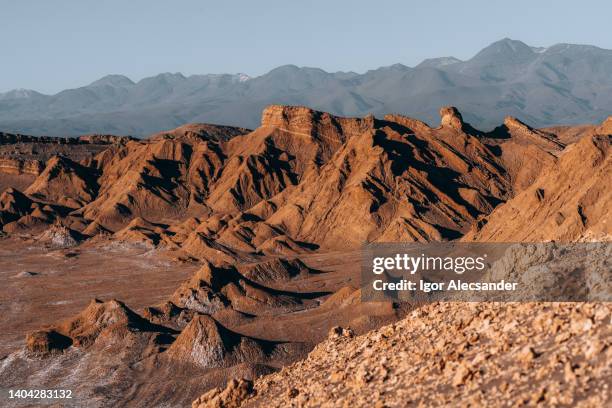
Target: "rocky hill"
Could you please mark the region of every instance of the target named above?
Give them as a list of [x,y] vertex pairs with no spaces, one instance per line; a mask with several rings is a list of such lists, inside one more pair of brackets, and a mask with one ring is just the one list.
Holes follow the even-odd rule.
[[[466,233],[474,221],[530,185],[544,167],[554,164],[565,145],[554,134],[535,130],[512,117],[492,132],[484,133],[467,124],[455,108],[442,108],[440,127],[433,128],[422,122],[399,115],[388,115],[383,118],[343,118],[305,108],[274,105],[264,110],[260,127],[251,132],[245,129],[208,125],[189,125],[142,140],[129,140],[107,145],[95,155],[76,161],[77,150],[72,151],[72,157],[52,157],[33,174],[37,176],[24,192],[41,207],[48,206],[50,213],[44,218],[33,217],[29,209],[22,208],[25,215],[5,213],[4,218],[16,220],[3,226],[6,232],[61,218],[65,226],[88,236],[104,231],[182,247],[191,257],[206,253],[212,242],[226,252],[238,251],[244,254],[297,253],[311,248],[348,249],[366,241],[422,241],[454,239]],[[179,233],[185,220],[196,225],[190,232]],[[147,220],[139,225],[132,224],[135,219]],[[76,146],[91,146],[82,139]],[[136,230],[145,234],[130,234]]]
[[[166,295],[137,310],[116,299],[93,299],[84,309],[28,333],[24,347],[1,358],[0,385],[5,388],[70,388],[91,406],[184,406],[202,394],[195,406],[232,406],[228,400],[257,406],[332,405],[341,400],[358,405],[372,396],[391,405],[408,397],[417,404],[436,395],[441,406],[460,396],[485,406],[493,398],[517,402],[548,401],[554,396],[560,404],[580,403],[597,405],[608,394],[587,395],[587,387],[602,390],[609,375],[607,305],[436,304],[424,306],[408,303],[362,301],[359,279],[362,244],[370,242],[610,240],[608,177],[610,160],[610,121],[573,130],[566,127],[538,129],[510,116],[488,133],[474,128],[455,107],[441,107],[438,127],[398,114],[358,118],[342,117],[300,106],[271,105],[262,112],[260,126],[253,130],[204,124],[187,125],[140,140],[91,137],[55,144],[43,139],[19,137],[0,146],[15,157],[40,157],[40,169],[17,181],[1,173],[5,187],[0,196],[0,223],[7,246],[49,249],[43,261],[79,274],[69,261],[79,255],[79,247],[116,254],[123,248],[144,248],[143,263],[162,260],[173,268],[192,267],[196,272]],[[247,382],[300,361],[322,340],[306,360],[256,383]],[[76,280],[65,284],[80,292],[89,283]],[[44,148],[50,146],[74,146],[67,151]],[[325,340],[332,326],[346,327],[334,330],[333,339]],[[395,322],[364,337],[353,337]],[[37,276],[21,272],[14,280]]]
[[536,178],[530,186],[505,204],[497,208],[489,215],[481,219],[463,239],[488,242],[553,241],[571,242],[582,239],[600,239],[609,240],[612,232],[608,219],[609,204],[612,200],[612,193],[608,187],[612,170],[612,161],[610,151],[612,137],[608,134],[597,133],[585,136],[578,142],[566,148],[556,160],[554,166]]
[[193,402],[193,408],[226,407],[272,407],[295,406],[322,407],[351,406],[413,406],[450,407],[479,406],[558,406],[599,407],[608,405],[611,397],[609,389],[612,370],[610,363],[610,304],[533,304],[441,303],[424,307],[412,313],[409,318],[361,336],[355,336],[350,330],[339,328],[332,330],[328,339],[316,346],[306,359],[255,381],[231,381],[227,387],[213,390]]

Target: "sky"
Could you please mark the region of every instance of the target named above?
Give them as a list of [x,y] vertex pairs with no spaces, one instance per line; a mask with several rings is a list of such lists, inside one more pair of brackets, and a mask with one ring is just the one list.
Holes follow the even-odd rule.
[[396,63],[414,66],[425,58],[447,56],[468,59],[488,44],[506,37],[522,41],[533,46],[548,46],[558,43],[589,44],[612,50],[612,26],[609,22],[612,6],[610,0],[557,0],[519,1],[466,0],[462,1],[422,0],[350,0],[236,0],[232,1],[182,0],[169,1],[153,0],[0,0],[0,92],[22,87],[48,93],[85,85],[107,74],[123,74],[136,81],[162,72],[181,72],[186,75],[212,73],[245,73],[252,76],[261,75],[280,65],[289,64],[322,68],[327,71],[350,71],[361,72]]

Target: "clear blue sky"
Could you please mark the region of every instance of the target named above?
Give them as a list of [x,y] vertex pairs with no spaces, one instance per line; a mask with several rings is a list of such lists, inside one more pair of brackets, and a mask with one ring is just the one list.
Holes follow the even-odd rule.
[[235,1],[177,0],[0,0],[0,93],[15,88],[29,88],[48,93],[85,84],[111,73],[124,74],[135,80],[162,72],[181,72],[185,74],[245,72],[250,75],[260,75],[277,66],[287,64],[319,67],[329,71],[348,70],[359,72],[397,62],[412,66],[425,58],[451,55],[466,60],[487,44],[505,37],[521,40],[532,46],[547,46],[562,42],[590,44],[612,49],[612,1],[540,0],[520,1],[467,0],[463,1],[419,0],[388,1],[334,0],[239,0]]

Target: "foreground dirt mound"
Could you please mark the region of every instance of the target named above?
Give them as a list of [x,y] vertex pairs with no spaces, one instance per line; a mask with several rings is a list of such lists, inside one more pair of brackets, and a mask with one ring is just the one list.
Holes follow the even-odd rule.
[[28,334],[26,341],[27,349],[35,354],[44,355],[52,354],[63,350],[70,346],[81,347],[88,347],[92,345],[100,338],[113,341],[118,341],[126,336],[127,332],[151,332],[168,333],[172,331],[151,323],[134,312],[121,302],[114,300],[104,302],[97,300],[93,300],[86,309],[73,318],[69,319],[47,329]]
[[[271,265],[277,266],[276,273],[280,274],[277,282],[291,278],[290,270],[294,271],[298,266],[308,270],[304,265],[297,262],[274,260],[246,266],[240,268],[257,280],[251,280],[241,273],[239,269],[232,265],[217,266],[207,263],[187,282],[182,285],[169,300],[177,306],[202,313],[213,314],[227,308],[252,315],[259,315],[269,313],[273,310],[293,311],[307,309],[316,305],[312,298],[325,295],[325,293],[295,293],[277,290],[263,285],[257,281],[265,282],[269,276],[258,276],[257,272]],[[273,269],[267,272],[273,273]]]
[[167,357],[203,367],[225,367],[245,362],[263,362],[265,358],[264,347],[259,342],[232,332],[222,326],[208,315],[196,315],[167,350]]
[[67,248],[77,246],[79,242],[83,237],[77,232],[60,225],[55,225],[45,231],[37,237],[37,241],[46,244],[51,247],[56,248]]
[[252,381],[242,379],[240,380],[230,380],[225,389],[216,388],[203,395],[192,403],[192,408],[213,408],[217,407],[232,408],[239,408],[243,402],[251,396],[253,392],[253,385]]
[[259,283],[265,283],[272,284],[275,282],[284,281],[289,279],[298,277],[303,278],[310,276],[308,275],[319,273],[319,272],[310,268],[299,259],[290,259],[277,258],[268,261],[251,264],[246,264],[238,266],[239,272],[244,276],[249,279]]
[[[336,330],[310,353],[307,359],[256,381],[249,400],[240,394],[241,403],[234,405],[244,407],[297,406],[320,407],[351,406],[369,406],[374,400],[381,406],[481,406],[558,405],[593,407],[606,406],[610,400],[610,379],[612,375],[610,339],[610,315],[612,308],[607,304],[578,304],[568,303],[536,304],[445,303],[428,305],[414,312],[409,318],[356,338],[345,330]],[[203,397],[194,406],[211,396]]]

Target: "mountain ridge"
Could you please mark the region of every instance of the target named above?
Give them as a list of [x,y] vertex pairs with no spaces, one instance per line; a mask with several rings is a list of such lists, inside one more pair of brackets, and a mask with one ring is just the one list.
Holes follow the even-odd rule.
[[[100,401],[100,406],[185,406],[203,392],[193,407],[228,406],[222,386],[229,379],[246,379],[258,393],[254,406],[292,405],[288,402],[265,403],[309,394],[311,406],[325,406],[331,392],[313,400],[312,388],[293,380],[314,377],[324,388],[345,378],[335,363],[341,363],[362,390],[374,358],[391,370],[376,377],[396,387],[385,395],[385,403],[405,402],[414,377],[401,367],[417,367],[420,384],[436,383],[420,397],[428,402],[444,388],[444,406],[458,396],[473,395],[471,384],[479,385],[484,371],[514,386],[504,398],[522,401],[542,386],[554,387],[559,373],[568,381],[588,375],[589,381],[568,390],[568,396],[577,398],[604,387],[610,365],[600,364],[595,371],[571,363],[588,347],[589,358],[605,361],[607,307],[584,306],[577,317],[572,303],[554,303],[554,311],[542,303],[510,302],[505,312],[497,303],[370,302],[363,298],[360,259],[364,243],[465,241],[488,242],[530,242],[539,229],[538,241],[579,242],[610,237],[609,207],[612,195],[606,188],[612,162],[612,117],[587,127],[537,129],[511,115],[490,133],[474,128],[455,106],[443,106],[436,126],[402,115],[342,117],[300,106],[270,105],[260,114],[260,126],[253,130],[195,123],[140,140],[100,135],[69,139],[0,134],[0,186],[1,268],[6,277],[5,293],[35,290],[27,299],[41,305],[32,311],[18,302],[5,309],[17,330],[0,333],[0,386],[9,389],[71,389],[80,399]],[[558,266],[548,250],[536,253],[529,247],[508,253],[495,273],[539,288],[540,260]],[[348,350],[363,350],[358,335],[396,321],[400,330],[385,328],[365,336],[382,347],[373,352],[343,353]],[[136,304],[132,292],[115,292],[114,286],[100,286],[104,267],[115,285],[130,286],[134,292],[156,289]],[[606,270],[582,275],[589,288],[605,295]],[[505,362],[516,357],[536,366],[530,377],[514,380],[526,367]],[[576,264],[570,263],[567,277],[560,275],[544,289],[575,277]],[[477,406],[488,405],[501,395],[481,392]],[[432,330],[444,334],[444,342],[427,342],[421,351],[421,339],[431,338]],[[39,250],[41,268],[30,268],[29,253]],[[96,280],[96,291],[83,291],[83,276]],[[567,260],[586,255],[583,249],[561,252]],[[534,328],[517,344],[516,327]],[[66,288],[62,296],[79,302],[57,302],[57,288]],[[596,256],[594,265],[604,265],[606,252]],[[88,276],[82,273],[94,263],[101,267]],[[272,377],[255,378],[288,366]],[[142,281],[134,277],[140,268],[146,271]],[[311,350],[310,358],[289,367]],[[373,387],[360,395],[371,399]],[[253,391],[244,386],[243,400]],[[364,405],[356,394],[353,405]],[[155,287],[169,283],[162,293]],[[60,306],[49,313],[52,301]],[[574,351],[563,349],[569,340]],[[157,264],[160,277],[152,276]]]
[[195,122],[213,123],[250,128],[257,127],[260,112],[269,104],[302,105],[341,116],[381,115],[394,112],[428,122],[436,121],[439,105],[457,105],[469,122],[482,129],[491,129],[503,120],[504,115],[509,114],[535,127],[601,122],[612,110],[612,51],[588,45],[558,44],[545,48],[532,47],[520,41],[504,39],[487,46],[470,59],[462,61],[453,57],[429,58],[414,67],[398,64],[370,70],[364,73],[346,72],[328,72],[319,68],[283,65],[255,78],[244,74],[214,74],[186,76],[180,73],[164,73],[134,81],[123,75],[108,75],[88,85],[48,95],[28,90],[16,90],[0,94],[0,129],[7,132],[37,135],[74,136],[86,133],[127,134],[138,137]]
[[[10,144],[27,139],[40,146],[41,153],[27,155],[38,169],[25,175],[26,161],[7,146],[3,172],[22,178],[30,186],[24,191],[35,203],[2,212],[5,233],[65,218],[66,226],[89,237],[104,231],[173,247],[179,244],[190,257],[222,253],[255,256],[262,253],[298,253],[314,248],[347,249],[365,242],[392,240],[423,241],[456,239],[501,203],[528,189],[545,169],[561,162],[559,158],[566,145],[586,132],[597,132],[594,125],[560,139],[554,129],[538,130],[511,116],[489,133],[474,128],[454,106],[440,107],[438,127],[403,115],[343,117],[301,106],[270,105],[261,113],[260,126],[253,130],[206,124],[190,124],[140,140],[108,137],[88,140],[54,139],[72,143],[81,148],[73,153],[54,145],[45,147],[37,137],[5,137]],[[200,226],[188,234],[159,229],[194,218]],[[609,119],[596,128],[607,134]],[[61,206],[60,210],[42,208],[51,203]],[[347,223],[347,219],[361,219],[359,225]]]

